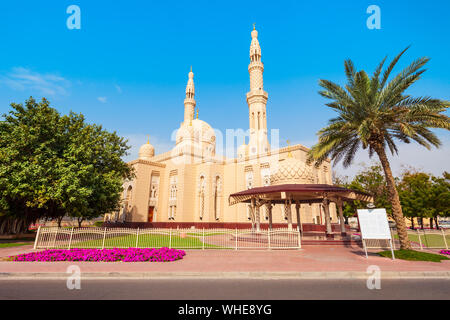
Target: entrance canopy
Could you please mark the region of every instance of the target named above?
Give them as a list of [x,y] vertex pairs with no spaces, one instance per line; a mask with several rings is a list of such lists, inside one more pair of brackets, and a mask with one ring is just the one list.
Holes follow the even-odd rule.
[[283,185],[278,185],[253,188],[232,194],[229,197],[229,205],[233,205],[242,202],[251,203],[252,199],[258,198],[257,199],[269,201],[273,204],[284,204],[287,198],[298,203],[322,203],[324,198],[334,202],[359,200],[366,202],[373,202],[373,197],[366,193],[333,185],[321,184],[285,184]]

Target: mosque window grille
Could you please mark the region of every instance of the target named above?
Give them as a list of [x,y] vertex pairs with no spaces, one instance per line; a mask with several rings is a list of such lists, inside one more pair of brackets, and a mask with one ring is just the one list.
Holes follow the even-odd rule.
[[151,178],[150,189],[150,199],[153,200],[157,200],[159,192],[159,174],[152,174]]
[[244,170],[244,172],[248,172],[253,171],[253,167],[251,166],[246,166]]
[[170,176],[169,194],[169,201],[173,201],[177,199],[177,176],[172,176],[171,178]]
[[203,220],[205,209],[205,200],[206,184],[206,180],[204,175],[202,174],[199,179],[199,216],[200,220]]
[[133,190],[132,186],[129,186],[127,189],[125,198],[125,202],[127,206],[127,207],[131,207],[131,205],[133,197]]
[[263,163],[261,163],[260,166],[261,169],[268,168],[270,168],[270,164],[267,162]]
[[245,176],[246,178],[246,187],[247,189],[251,189],[253,186],[253,171],[249,171],[251,172],[247,172]]
[[175,220],[176,214],[176,210],[177,206],[175,205],[171,205],[170,207],[169,205],[168,219],[171,220]]
[[216,221],[220,220],[220,209],[221,201],[220,203],[221,195],[221,179],[219,175],[216,175],[214,185],[214,216]]
[[261,169],[261,178],[263,186],[269,186],[270,184],[270,167],[266,166],[265,167]]

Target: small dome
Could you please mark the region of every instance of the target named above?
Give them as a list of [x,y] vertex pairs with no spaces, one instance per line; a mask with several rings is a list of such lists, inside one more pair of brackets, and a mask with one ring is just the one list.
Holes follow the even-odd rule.
[[215,133],[211,126],[207,123],[199,119],[194,119],[191,124],[183,124],[177,132],[176,139],[177,144],[185,140],[192,140],[198,142],[204,142],[215,143]]
[[237,153],[238,159],[246,159],[244,158],[248,155],[248,151],[249,147],[245,143],[238,147]]
[[287,157],[289,158],[280,161],[278,165],[278,169],[275,173],[271,175],[270,179],[271,181],[271,185],[290,184],[305,184],[314,183],[314,175],[312,169],[304,163],[297,159],[291,157]]
[[139,159],[145,160],[149,160],[154,157],[154,152],[155,154],[154,148],[149,142],[148,143],[141,146],[139,150]]

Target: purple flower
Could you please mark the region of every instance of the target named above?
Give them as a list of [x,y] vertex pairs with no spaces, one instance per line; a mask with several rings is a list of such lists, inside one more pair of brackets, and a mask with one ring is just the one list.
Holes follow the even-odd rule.
[[116,261],[135,262],[155,261],[159,262],[174,261],[181,259],[186,255],[185,251],[181,250],[165,248],[166,247],[158,249],[152,248],[134,248],[122,249],[118,248],[108,249],[72,249],[68,250],[60,249],[52,249],[13,256],[13,261],[99,261],[112,262]]

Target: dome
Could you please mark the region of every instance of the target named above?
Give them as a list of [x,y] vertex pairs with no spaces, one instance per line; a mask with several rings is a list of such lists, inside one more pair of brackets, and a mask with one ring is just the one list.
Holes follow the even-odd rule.
[[215,143],[215,132],[209,124],[202,120],[198,119],[194,119],[191,124],[183,124],[177,132],[176,139],[177,144],[185,140],[193,140],[197,142],[204,142]]
[[278,165],[278,169],[275,173],[271,175],[270,179],[271,181],[271,185],[290,184],[305,184],[314,183],[314,175],[312,169],[304,163],[297,159],[291,157],[287,157],[289,158],[280,161]]
[[149,142],[148,143],[141,146],[139,150],[139,159],[145,160],[149,160],[154,157],[154,152],[155,154],[154,148]]
[[248,145],[246,145],[245,143],[238,147],[237,152],[238,159],[245,159],[245,158],[248,154]]

